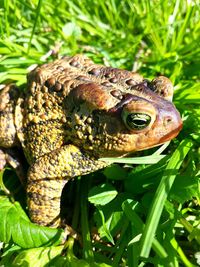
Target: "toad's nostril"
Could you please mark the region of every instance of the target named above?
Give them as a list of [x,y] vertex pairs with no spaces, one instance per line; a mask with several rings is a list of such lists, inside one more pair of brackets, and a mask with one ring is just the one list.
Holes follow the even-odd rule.
[[167,123],[169,123],[173,120],[172,119],[171,117],[167,117],[166,120]]
[[164,120],[164,124],[165,126],[171,123],[173,120],[171,116],[166,116]]

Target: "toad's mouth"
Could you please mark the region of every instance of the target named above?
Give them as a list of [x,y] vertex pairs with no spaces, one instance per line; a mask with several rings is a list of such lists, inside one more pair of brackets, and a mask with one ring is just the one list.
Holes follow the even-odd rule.
[[174,129],[169,133],[162,137],[159,141],[160,144],[164,143],[168,141],[169,141],[177,136],[181,130],[183,126],[183,125],[181,122],[180,125],[175,129]]

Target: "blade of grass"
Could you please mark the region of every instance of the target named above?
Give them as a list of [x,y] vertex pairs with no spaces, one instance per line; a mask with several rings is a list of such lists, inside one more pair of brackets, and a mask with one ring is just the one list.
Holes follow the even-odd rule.
[[107,227],[105,220],[104,214],[103,214],[102,210],[99,209],[99,213],[101,217],[102,221],[102,225],[106,236],[109,241],[114,245],[115,243],[111,234]]
[[170,142],[171,141],[169,141],[165,143],[154,152],[153,155],[159,155],[169,146]]
[[6,35],[9,36],[10,34],[10,30],[8,18],[9,14],[9,0],[5,0],[4,3],[4,11],[5,9],[4,16],[5,21]]
[[3,174],[5,170],[5,169],[1,171],[0,172],[0,192],[2,190],[5,194],[10,195],[10,191],[8,190],[4,184],[3,179]]
[[[128,219],[131,221],[132,227],[136,229],[139,235],[143,230],[145,225],[144,224],[140,217],[137,214],[135,210],[134,210],[137,205],[137,203],[136,202],[134,206],[132,200],[127,200],[123,203],[122,207]],[[154,252],[158,254],[160,258],[165,258],[167,257],[167,253],[164,248],[155,237],[153,240],[153,242],[152,247],[154,251]],[[134,242],[135,236],[133,239],[129,241],[129,245],[130,245],[135,242],[135,240]],[[137,256],[138,258],[138,255]]]
[[100,158],[100,160],[105,161],[112,163],[118,163],[135,164],[154,164],[156,163],[165,157],[165,155],[161,155],[153,154],[154,155],[140,157],[124,158]]
[[149,212],[143,234],[140,243],[140,249],[141,247],[140,255],[141,257],[148,258],[151,249],[155,234],[160,218],[164,205],[165,201],[172,186],[178,171],[184,159],[191,148],[193,144],[191,140],[187,139],[183,141],[182,141],[179,146],[173,154],[165,170],[161,181],[156,192],[152,205],[152,206]]
[[38,20],[39,17],[42,4],[42,0],[38,0],[38,4],[36,10],[36,16],[32,30],[30,38],[28,45],[27,54],[29,54],[30,49],[32,41],[35,31]]
[[173,238],[170,243],[171,243],[171,244],[177,252],[179,255],[181,259],[184,264],[184,266],[189,267],[197,267],[197,266],[192,264],[187,258],[183,251],[177,242],[175,238]]
[[194,10],[194,7],[191,2],[190,4],[188,0],[188,4],[187,13],[186,13],[184,21],[180,29],[179,30],[176,42],[174,49],[175,50],[176,50],[178,46],[182,43],[185,33],[186,29],[187,29],[190,22],[190,19],[192,15]]
[[120,233],[120,237],[117,241],[115,247],[117,252],[116,253],[113,258],[113,262],[112,266],[114,267],[118,267],[120,262],[120,260],[122,256],[127,245],[127,233],[126,233],[129,228],[129,221],[127,220],[125,221],[124,222],[124,223],[121,234]]
[[85,259],[91,262],[95,261],[94,260],[94,256],[92,248],[90,234],[88,220],[88,216],[87,199],[88,189],[87,184],[85,184],[83,185],[84,180],[85,182],[84,178],[82,182],[81,180],[82,185],[81,189],[82,189],[81,199],[81,222],[83,242],[83,255]]
[[139,157],[123,158],[102,158],[99,160],[107,161],[111,163],[118,163],[135,164],[154,164],[156,163],[165,157],[165,155],[160,155],[166,148],[170,143],[170,141],[165,143],[155,151],[152,155],[148,156]]

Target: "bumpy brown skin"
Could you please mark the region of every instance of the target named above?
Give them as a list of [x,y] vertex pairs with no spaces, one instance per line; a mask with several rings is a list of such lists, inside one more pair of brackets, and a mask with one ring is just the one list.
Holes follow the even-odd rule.
[[[65,57],[56,61],[37,68],[28,75],[28,84],[26,94],[20,97],[18,91],[12,86],[5,88],[0,95],[0,148],[0,169],[6,164],[7,159],[8,147],[21,145],[30,167],[28,173],[27,193],[29,210],[32,221],[42,225],[55,225],[60,211],[60,198],[63,187],[68,180],[76,176],[86,174],[105,167],[106,163],[98,159],[102,157],[115,156],[113,157],[123,156],[128,153],[145,149],[155,146],[175,137],[183,126],[179,113],[171,102],[165,99],[172,100],[173,90],[171,82],[165,77],[158,77],[148,84],[140,75],[135,73],[94,64],[91,60],[81,54],[73,57]],[[133,129],[126,125],[123,114],[135,113],[147,113],[151,119],[150,124],[144,129]]]

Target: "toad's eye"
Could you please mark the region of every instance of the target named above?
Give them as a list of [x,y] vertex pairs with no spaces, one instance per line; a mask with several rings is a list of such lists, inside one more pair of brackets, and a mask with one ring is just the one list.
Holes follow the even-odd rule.
[[123,112],[122,115],[123,120],[128,129],[133,130],[141,130],[145,128],[149,125],[151,121],[151,117],[147,114],[141,113],[133,113]]

